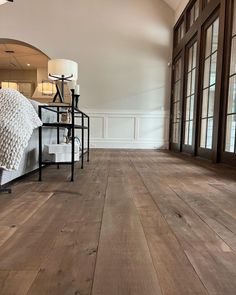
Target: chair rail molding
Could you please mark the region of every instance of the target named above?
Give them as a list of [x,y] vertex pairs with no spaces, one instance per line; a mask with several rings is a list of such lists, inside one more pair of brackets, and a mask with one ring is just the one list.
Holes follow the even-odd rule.
[[143,111],[131,110],[127,111],[119,110],[109,110],[83,109],[91,117],[91,148],[117,148],[140,149],[167,149],[169,142],[169,112],[164,110],[152,111]]

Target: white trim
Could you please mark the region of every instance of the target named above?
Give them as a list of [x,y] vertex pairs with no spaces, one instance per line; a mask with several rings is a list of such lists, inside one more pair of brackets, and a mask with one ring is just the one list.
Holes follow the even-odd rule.
[[[133,110],[129,111],[125,110],[124,111],[118,110],[102,110],[86,109],[82,110],[87,113],[91,117],[91,123],[93,119],[102,119],[102,130],[97,134],[91,134],[91,148],[106,148],[151,149],[168,149],[168,138],[169,112],[165,111],[139,111]],[[111,124],[116,124],[114,123],[113,118],[119,118],[124,124],[123,128],[127,128],[125,134],[132,134],[127,138],[121,138],[122,132],[117,132],[117,126]],[[151,125],[147,127],[149,134],[141,134],[141,130],[145,130],[146,126],[141,125],[144,124],[149,124],[149,121]],[[131,119],[134,121],[130,126],[130,122],[126,125],[125,121],[128,122],[126,119]],[[114,134],[109,134],[108,130],[110,130],[114,127]],[[142,120],[143,118],[148,119],[145,123]],[[152,130],[154,124],[154,133]]]
[[168,143],[167,141],[163,143],[162,141],[134,141],[114,140],[100,140],[96,139],[98,140],[91,140],[91,142],[90,144],[91,148],[107,148],[130,149],[168,149]]
[[141,116],[148,117],[153,116],[151,117],[162,116],[160,117],[166,116],[164,117],[169,116],[169,111],[160,110],[156,111],[151,111],[129,110],[130,111],[124,110],[106,110],[100,109],[102,110],[96,109],[84,109],[82,110],[91,116],[98,116],[99,114],[99,118],[101,116],[124,116]]

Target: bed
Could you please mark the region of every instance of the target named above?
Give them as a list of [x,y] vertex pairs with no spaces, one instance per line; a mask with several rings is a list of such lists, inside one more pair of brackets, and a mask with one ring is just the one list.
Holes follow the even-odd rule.
[[[38,169],[38,155],[39,149],[38,132],[38,128],[34,129],[27,146],[24,151],[23,155],[20,162],[19,169],[10,171],[0,168],[0,186],[6,185],[8,183],[22,176],[34,171]],[[44,128],[43,135],[43,144],[48,144],[55,143],[56,136],[55,135],[55,129],[49,128]],[[49,112],[44,115],[43,121],[48,122],[52,122],[55,120],[53,112]],[[38,106],[40,103],[30,100],[31,104],[32,104],[36,111],[38,111]],[[0,148],[1,150],[1,145]]]

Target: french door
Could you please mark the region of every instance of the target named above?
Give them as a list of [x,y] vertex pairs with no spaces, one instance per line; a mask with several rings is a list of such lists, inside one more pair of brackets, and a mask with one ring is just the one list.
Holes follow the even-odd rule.
[[187,46],[186,51],[186,58],[185,65],[186,63],[185,73],[186,71],[185,80],[186,82],[184,94],[184,101],[183,130],[183,134],[182,151],[194,154],[195,144],[195,132],[196,114],[195,110],[196,110],[197,86],[197,55],[197,41],[195,37]]
[[199,125],[198,147],[197,152],[198,155],[207,158],[211,159],[213,151],[213,139],[215,120],[215,110],[216,94],[217,72],[218,51],[219,37],[219,16],[214,14],[214,17],[208,21],[206,25],[203,28],[203,50],[201,54],[202,66],[201,77],[200,100]]
[[181,101],[182,93],[183,74],[182,67],[182,56],[179,56],[175,61],[173,65],[172,84],[172,89],[171,110],[171,125],[170,146],[173,151],[174,150],[178,151],[180,150],[181,142],[181,119],[182,115],[181,113],[182,105]]
[[229,12],[228,10],[230,20],[229,23],[230,29],[228,33],[228,42],[229,46],[226,50],[226,76],[227,76],[225,88],[225,96],[224,117],[223,128],[222,128],[224,132],[223,136],[222,151],[221,158],[222,156],[222,161],[228,163],[236,165],[236,0],[232,0],[229,4]]

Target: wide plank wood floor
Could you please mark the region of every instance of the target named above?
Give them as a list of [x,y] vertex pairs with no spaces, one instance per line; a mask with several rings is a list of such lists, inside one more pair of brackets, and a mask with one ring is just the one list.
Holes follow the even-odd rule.
[[0,295],[7,295],[91,295],[236,295],[236,171],[231,168],[163,151],[97,150],[93,150],[90,163],[82,170],[76,167],[76,178],[74,183],[69,182],[69,168],[63,167],[59,170],[54,167],[44,168],[43,173],[43,182],[37,182],[37,174],[29,176],[13,185],[13,195],[0,194]]

